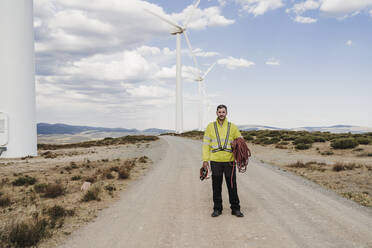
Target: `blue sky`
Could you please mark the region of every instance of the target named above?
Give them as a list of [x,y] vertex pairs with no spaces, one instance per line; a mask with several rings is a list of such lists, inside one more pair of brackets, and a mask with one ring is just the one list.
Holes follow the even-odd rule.
[[[214,119],[216,105],[222,103],[229,106],[229,118],[237,124],[254,124],[281,127],[320,126],[340,124],[347,124],[372,127],[372,101],[370,95],[372,91],[372,28],[372,0],[308,0],[304,1],[266,0],[202,0],[189,23],[188,34],[202,70],[206,70],[213,62],[218,63],[207,76],[205,82],[210,107],[204,106],[205,116],[204,124]],[[191,9],[192,1],[95,0],[90,2],[75,0],[34,0],[36,52],[38,122],[79,124],[112,127],[123,127],[143,129],[153,127],[174,129],[175,122],[175,37],[169,34],[169,26],[142,10],[146,8],[182,24]],[[184,39],[182,39],[183,86],[184,92],[184,127],[188,130],[197,128],[198,95],[197,84],[193,81],[196,70],[193,64]]]

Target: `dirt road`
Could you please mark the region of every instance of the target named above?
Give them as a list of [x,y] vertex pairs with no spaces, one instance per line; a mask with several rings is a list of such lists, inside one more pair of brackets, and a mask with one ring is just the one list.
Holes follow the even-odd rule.
[[246,174],[238,174],[238,189],[244,218],[238,218],[231,215],[228,203],[226,185],[223,189],[224,210],[222,215],[216,218],[209,217],[212,211],[211,180],[201,182],[198,177],[201,160],[201,142],[177,137],[162,137],[166,143],[163,156],[144,177],[134,183],[121,195],[121,199],[111,207],[102,211],[96,220],[74,233],[62,247],[90,247],[194,247],[214,247],[285,248],[298,247],[325,248],[329,247],[346,248],[361,248],[372,247],[372,212],[302,179],[252,159]]

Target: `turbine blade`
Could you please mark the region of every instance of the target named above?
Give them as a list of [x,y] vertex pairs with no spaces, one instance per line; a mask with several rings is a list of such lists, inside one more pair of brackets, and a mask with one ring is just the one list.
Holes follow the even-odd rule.
[[195,67],[198,69],[198,75],[196,76],[200,77],[200,70],[197,62],[196,57],[193,52],[193,50],[189,39],[186,31],[183,32],[183,33],[185,37],[187,45],[188,45],[190,52],[194,62]]
[[174,22],[154,12],[148,9],[143,9],[147,12],[159,18],[165,22],[176,28],[180,30],[183,30],[183,28]]
[[204,81],[204,79],[207,75],[213,68],[215,66],[216,62],[215,63],[211,65],[205,73],[202,78]]
[[185,27],[185,30],[188,25],[195,10],[199,4],[200,2],[200,0],[196,0],[195,4],[193,4],[193,6],[192,10],[191,10],[189,15],[184,23],[184,29]]

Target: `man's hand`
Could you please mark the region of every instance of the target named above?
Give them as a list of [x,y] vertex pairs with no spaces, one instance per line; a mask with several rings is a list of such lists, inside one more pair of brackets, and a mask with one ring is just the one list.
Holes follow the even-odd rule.
[[209,164],[208,161],[203,161],[203,166],[204,168],[208,168]]

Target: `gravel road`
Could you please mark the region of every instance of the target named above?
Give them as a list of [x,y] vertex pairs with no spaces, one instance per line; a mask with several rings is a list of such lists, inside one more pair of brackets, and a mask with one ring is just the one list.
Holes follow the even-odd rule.
[[372,215],[370,210],[357,205],[302,179],[252,159],[246,174],[238,174],[238,191],[241,203],[241,209],[246,217],[240,218],[231,215],[228,202],[226,186],[223,186],[224,213],[216,218],[209,217],[212,211],[212,198],[211,179],[201,182],[198,177],[201,164],[201,142],[183,138],[162,136],[162,146],[163,156],[153,166],[144,177],[133,183],[126,191],[122,192],[120,200],[110,207],[102,211],[95,221],[76,231],[61,247],[73,247],[86,248],[100,247],[104,248],[129,247],[210,247],[289,248],[294,247],[329,248],[361,248],[372,247]]

